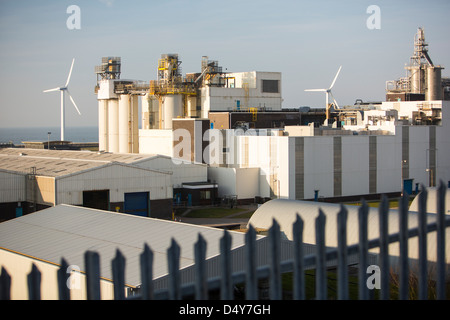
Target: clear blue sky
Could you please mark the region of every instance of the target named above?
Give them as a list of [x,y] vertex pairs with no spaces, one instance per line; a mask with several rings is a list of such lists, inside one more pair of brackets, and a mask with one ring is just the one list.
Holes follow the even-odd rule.
[[[38,126],[60,126],[59,93],[41,93],[46,89],[64,85],[72,59],[76,59],[69,88],[83,115],[78,115],[68,100],[66,106],[66,126],[97,126],[97,104],[94,88],[96,81],[94,66],[100,64],[102,56],[122,56],[122,78],[150,81],[156,78],[157,61],[162,53],[179,53],[184,73],[200,71],[201,56],[206,55],[230,72],[249,71],[282,71],[283,108],[301,106],[324,107],[324,94],[303,92],[309,88],[324,88],[329,86],[339,66],[344,66],[333,92],[340,105],[353,104],[356,99],[383,101],[385,94],[385,82],[405,75],[404,66],[413,52],[413,39],[418,27],[424,27],[430,55],[434,63],[450,68],[450,0],[411,1],[361,0],[356,1],[240,0],[215,1],[211,0],[146,0],[87,0],[83,1],[47,0],[0,0],[0,127]],[[73,3],[81,8],[81,30],[69,30],[65,24],[70,15],[65,10]],[[378,5],[381,10],[381,30],[370,30],[365,26],[370,14],[366,13],[368,5]],[[443,75],[448,77],[450,73],[445,68]]]

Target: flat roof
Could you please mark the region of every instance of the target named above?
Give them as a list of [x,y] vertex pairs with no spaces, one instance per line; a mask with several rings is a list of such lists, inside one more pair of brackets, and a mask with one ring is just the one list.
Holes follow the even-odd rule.
[[[148,245],[154,254],[153,277],[156,279],[168,274],[167,255],[167,250],[171,245],[172,238],[180,245],[180,269],[194,264],[194,245],[200,233],[207,242],[206,258],[217,256],[220,252],[220,240],[225,232],[220,229],[166,220],[157,219],[68,205],[59,205],[0,223],[0,249],[59,266],[63,257],[69,264],[79,266],[81,271],[85,269],[84,254],[87,250],[99,252],[100,258],[100,276],[112,280],[111,260],[115,257],[118,248],[126,258],[125,279],[127,285],[136,286],[141,284],[139,255],[143,252],[144,244]],[[228,231],[232,238],[232,249],[245,245],[245,234],[240,232]]]

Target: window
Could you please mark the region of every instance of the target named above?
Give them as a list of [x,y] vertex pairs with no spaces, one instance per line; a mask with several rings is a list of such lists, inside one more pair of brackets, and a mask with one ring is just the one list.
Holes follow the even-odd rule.
[[200,191],[200,199],[202,200],[206,200],[211,199],[210,191]]
[[279,93],[279,80],[262,80],[262,92],[265,93]]

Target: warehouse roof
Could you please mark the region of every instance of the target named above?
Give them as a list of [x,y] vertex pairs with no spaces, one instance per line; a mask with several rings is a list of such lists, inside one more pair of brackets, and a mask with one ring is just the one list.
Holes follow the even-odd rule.
[[[108,279],[112,279],[111,262],[116,253],[116,249],[120,249],[126,259],[125,277],[127,285],[136,286],[140,284],[140,274],[139,257],[146,242],[154,253],[154,278],[162,277],[168,273],[166,252],[171,243],[172,238],[176,240],[181,248],[180,255],[180,268],[194,264],[194,244],[201,233],[207,242],[207,258],[218,255],[220,251],[220,239],[223,235],[223,230],[171,221],[155,219],[68,205],[58,205],[58,206],[43,210],[4,222],[0,224],[0,249],[28,256],[34,259],[48,262],[59,265],[62,257],[70,264],[79,266],[82,271],[84,267],[84,253],[88,250],[99,252],[100,258],[101,276]],[[232,238],[233,249],[245,243],[245,233],[229,231]]]
[[99,153],[87,151],[70,151],[48,150],[8,148],[6,149],[0,149],[0,169],[15,172],[30,174],[32,169],[35,166],[37,175],[57,177],[76,173],[91,169],[113,164],[128,165],[144,170],[149,170],[167,174],[171,172],[159,170],[139,167],[139,162],[150,159],[155,159],[159,157],[165,157],[167,156],[154,155],[122,154]]

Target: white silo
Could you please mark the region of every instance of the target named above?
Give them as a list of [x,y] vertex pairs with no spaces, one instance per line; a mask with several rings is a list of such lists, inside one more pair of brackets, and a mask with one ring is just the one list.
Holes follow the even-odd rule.
[[178,94],[172,95],[167,95],[163,97],[162,102],[162,129],[172,129],[172,118],[178,118],[183,117],[183,102],[182,95]]
[[426,97],[425,97],[427,101],[440,100],[444,99],[443,98],[443,91],[442,82],[441,71],[443,68],[439,66],[428,66],[427,71],[427,84]]
[[138,153],[138,96],[129,94],[123,94],[119,96],[118,103],[118,135],[119,153]]
[[108,149],[108,100],[104,99],[100,100],[98,100],[99,116],[99,150],[102,151],[107,151]]
[[192,96],[188,95],[187,97],[186,95],[187,103],[186,101],[187,111],[187,116],[190,117],[197,117],[197,105],[196,107],[197,101],[196,96]]
[[118,111],[118,103],[119,105],[118,99],[110,99],[108,102],[108,152],[112,152],[116,153],[119,152],[119,142],[118,129],[119,125],[118,118],[119,118]]

